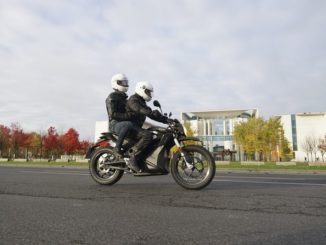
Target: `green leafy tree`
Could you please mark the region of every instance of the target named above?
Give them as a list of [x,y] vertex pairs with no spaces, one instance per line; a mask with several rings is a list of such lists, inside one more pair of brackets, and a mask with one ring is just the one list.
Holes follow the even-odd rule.
[[[246,122],[242,122],[234,127],[234,138],[236,143],[242,146],[243,150],[247,155],[249,159],[253,159],[256,153],[260,154],[259,155],[259,160],[270,161],[274,158],[278,160],[279,154],[281,155],[283,151],[289,158],[290,151],[288,141],[285,141],[284,131],[282,126],[280,122],[277,118],[272,118],[266,121],[262,118],[251,118]],[[282,148],[279,152],[279,146],[282,146]]]
[[280,148],[280,155],[281,159],[285,161],[289,161],[293,159],[293,152],[290,146],[290,143],[284,135],[284,131],[282,127],[281,141]]
[[236,143],[242,146],[243,149],[249,160],[253,159],[256,152],[257,153],[263,153],[265,150],[263,143],[264,141],[264,120],[261,118],[251,118],[246,122],[242,122],[234,127],[234,138]]

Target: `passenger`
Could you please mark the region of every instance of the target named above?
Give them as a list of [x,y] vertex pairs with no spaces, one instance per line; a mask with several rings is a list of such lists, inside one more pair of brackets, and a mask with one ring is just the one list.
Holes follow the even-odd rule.
[[124,140],[128,133],[133,127],[131,120],[136,113],[126,111],[126,105],[128,97],[126,93],[128,91],[129,85],[128,78],[123,74],[117,74],[112,77],[111,82],[112,87],[114,92],[110,93],[106,100],[106,107],[108,115],[109,121],[109,129],[118,136],[118,138],[114,150],[121,156],[124,152],[122,146]]

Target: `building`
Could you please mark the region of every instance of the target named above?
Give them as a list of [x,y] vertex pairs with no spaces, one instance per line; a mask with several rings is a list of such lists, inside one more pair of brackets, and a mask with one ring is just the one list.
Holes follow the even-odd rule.
[[241,151],[240,147],[235,144],[233,138],[233,134],[234,126],[238,123],[246,121],[252,117],[258,117],[258,109],[241,109],[239,110],[230,110],[212,111],[190,112],[185,112],[181,113],[181,119],[183,124],[189,124],[195,135],[202,140],[207,148],[213,153],[216,160],[237,160],[235,161],[243,160],[244,155]]
[[[285,115],[278,116],[283,126],[285,132],[285,136],[291,144],[294,153],[295,161],[321,161],[322,157],[321,153],[316,146],[321,143],[319,141],[325,137],[326,131],[326,112],[304,112],[306,113],[301,113]],[[315,152],[307,154],[305,148],[305,144],[310,137],[314,142]]]
[[109,131],[109,127],[108,120],[104,121],[96,121],[95,126],[95,135],[94,142],[96,142],[99,138],[103,132],[107,132]]
[[[194,135],[202,140],[207,148],[212,152],[216,160],[231,160],[240,161],[244,160],[244,155],[240,147],[236,145],[233,139],[233,134],[234,126],[238,123],[247,121],[250,117],[259,117],[258,109],[241,109],[239,110],[202,111],[198,112],[185,112],[181,113],[181,122],[190,126],[194,133]],[[307,113],[301,113],[277,116],[283,125],[285,136],[290,143],[294,153],[294,161],[321,161],[326,158],[326,154],[323,156],[321,152],[315,147],[315,151],[307,154],[304,148],[308,136],[315,141],[315,146],[319,144],[321,139],[325,139],[326,129],[326,112],[309,112]],[[108,121],[97,121],[95,128],[95,142],[103,132],[108,132]],[[152,123],[146,122],[144,128],[148,127]]]

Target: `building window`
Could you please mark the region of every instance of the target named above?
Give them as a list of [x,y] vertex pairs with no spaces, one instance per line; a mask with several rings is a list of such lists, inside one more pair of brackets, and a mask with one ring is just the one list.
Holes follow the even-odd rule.
[[225,133],[226,135],[230,135],[230,121],[231,120],[227,119],[225,121]]
[[214,123],[215,125],[215,130],[214,130],[217,136],[218,135],[224,135],[224,120],[222,119],[216,119]]

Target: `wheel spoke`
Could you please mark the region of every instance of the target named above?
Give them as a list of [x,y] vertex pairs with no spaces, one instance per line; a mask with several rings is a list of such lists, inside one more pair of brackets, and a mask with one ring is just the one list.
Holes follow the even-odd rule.
[[188,169],[185,164],[184,159],[180,157],[177,164],[178,164],[177,168],[179,173],[180,178],[184,181],[191,184],[196,184],[202,182],[207,177],[208,173],[208,166],[207,161],[206,157],[199,152],[190,152],[192,153],[188,155],[192,158],[193,166],[191,169]]

